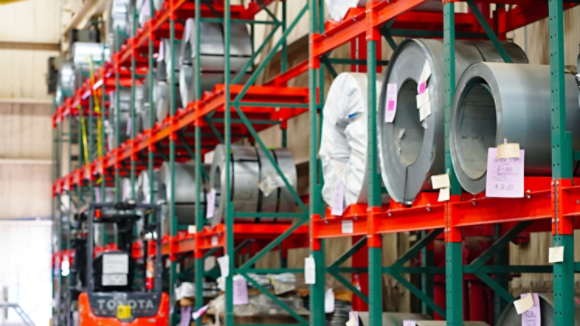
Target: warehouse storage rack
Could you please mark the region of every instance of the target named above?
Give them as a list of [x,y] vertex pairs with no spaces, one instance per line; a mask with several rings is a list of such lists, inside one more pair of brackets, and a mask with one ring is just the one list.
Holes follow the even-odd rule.
[[[470,13],[455,13],[455,1],[443,1],[443,12],[419,12],[413,10],[427,0],[403,0],[392,2],[374,0],[367,2],[366,8],[351,9],[342,22],[324,22],[322,1],[310,2],[311,31],[309,76],[311,96],[318,92],[323,95],[324,69],[336,76],[326,57],[329,52],[351,40],[362,36],[366,38],[368,85],[374,85],[377,79],[377,51],[382,35],[394,49],[396,45],[391,36],[443,38],[445,52],[445,165],[451,179],[451,201],[438,203],[437,193],[422,192],[411,205],[407,206],[391,201],[390,205],[381,203],[381,177],[378,169],[377,118],[376,88],[368,86],[368,136],[367,155],[369,182],[369,205],[354,204],[348,207],[342,216],[332,216],[329,210],[325,211],[321,193],[323,183],[321,165],[317,158],[322,118],[318,114],[322,108],[311,97],[310,106],[310,173],[311,253],[316,263],[316,282],[311,288],[311,302],[323,302],[325,294],[324,283],[326,273],[336,277],[337,272],[368,273],[368,291],[349,285],[350,290],[369,305],[369,326],[382,325],[382,275],[387,272],[423,302],[423,313],[438,313],[452,326],[463,325],[463,274],[473,274],[495,291],[495,321],[504,308],[514,300],[508,289],[509,273],[553,273],[554,287],[554,320],[557,325],[574,325],[574,274],[578,268],[574,261],[573,232],[579,225],[573,218],[580,213],[580,187],[573,185],[573,159],[578,160],[580,156],[572,151],[570,132],[561,127],[565,125],[564,72],[563,11],[575,5],[558,0],[546,2],[511,0],[488,1],[466,0]],[[526,196],[520,199],[488,198],[463,194],[453,170],[448,142],[450,114],[455,88],[455,39],[490,39],[506,62],[512,62],[499,40],[506,40],[506,33],[549,16],[552,120],[552,177],[525,177]],[[506,245],[521,232],[551,231],[553,235],[553,246],[564,246],[564,261],[550,266],[510,266]],[[391,266],[382,266],[382,234],[420,230],[421,238]],[[494,244],[468,265],[462,265],[462,239],[470,234],[494,236]],[[324,239],[346,236],[359,237],[359,241],[330,266],[325,266]],[[433,267],[431,251],[426,247],[443,233],[445,241],[445,267]],[[446,308],[439,307],[433,300],[432,278],[434,274],[445,274]],[[368,267],[338,268],[341,264],[358,251],[368,247]],[[311,305],[311,325],[323,325],[325,316],[323,308]],[[402,277],[404,273],[421,274],[422,285],[420,289]],[[404,263],[421,253],[422,267],[404,267]],[[496,5],[495,18],[487,18],[492,3]],[[341,227],[346,221],[350,224],[346,232]],[[515,5],[509,11],[505,5]],[[493,258],[493,265],[485,264]]]
[[[202,1],[168,0],[157,13],[151,1],[150,8],[153,17],[138,30],[133,18],[133,30],[137,32],[114,52],[110,61],[100,68],[60,107],[55,107],[53,118],[54,158],[53,209],[59,247],[54,249],[54,265],[60,276],[60,263],[64,260],[72,261],[75,257],[69,241],[63,241],[63,234],[70,240],[72,212],[61,209],[61,202],[67,193],[70,208],[74,196],[77,200],[76,207],[81,207],[85,196],[94,201],[96,197],[105,198],[105,187],[115,186],[117,201],[121,199],[120,177],[128,177],[135,186],[137,172],[147,170],[151,176],[153,169],[165,161],[170,163],[173,188],[175,162],[193,159],[202,163],[202,156],[222,142],[229,154],[232,142],[246,138],[255,141],[264,152],[290,191],[300,209],[300,213],[268,213],[234,212],[228,191],[226,197],[225,222],[212,227],[205,226],[201,205],[196,205],[195,230],[179,230],[174,212],[174,200],[169,204],[171,218],[170,235],[163,238],[162,253],[170,257],[169,277],[171,298],[178,278],[177,265],[186,257],[195,256],[196,297],[203,297],[204,258],[222,251],[229,256],[230,274],[225,278],[226,290],[225,320],[227,325],[233,325],[233,275],[237,273],[245,276],[249,283],[269,297],[303,325],[309,322],[298,314],[246,274],[251,273],[301,273],[303,269],[289,269],[286,265],[287,249],[308,246],[308,209],[279,168],[258,134],[261,130],[278,125],[282,131],[282,146],[286,148],[286,129],[288,119],[307,112],[311,95],[307,87],[287,87],[288,81],[308,70],[308,60],[289,68],[287,61],[287,38],[309,7],[305,5],[295,18],[287,24],[286,2],[281,2],[283,19],[278,19],[266,6],[273,0],[255,0],[246,5],[230,5],[230,0],[225,0],[222,5],[212,5]],[[154,54],[160,48],[160,38],[169,38],[172,67],[176,64],[175,42],[183,37],[185,27],[177,21],[194,17],[198,32],[202,21],[224,24],[224,71],[230,71],[230,28],[233,23],[250,24],[252,38],[255,24],[275,25],[273,29],[258,47],[242,71],[246,71],[279,30],[283,33],[269,52],[263,54],[263,58],[245,84],[238,85],[242,73],[233,78],[226,72],[224,85],[216,85],[212,92],[202,94],[200,83],[197,83],[196,96],[198,100],[181,109],[176,108],[176,95],[173,86],[170,94],[170,116],[155,124],[151,113],[148,129],[136,135],[135,88],[148,74],[150,111],[153,111],[153,80]],[[87,160],[82,159],[83,145],[80,118],[87,119],[89,143],[94,143],[96,137],[104,137],[104,129],[92,127],[98,119],[105,120],[107,108],[112,107],[105,95],[110,91],[124,90],[131,91],[131,136],[129,140],[108,152],[95,154],[91,150]],[[279,49],[281,54],[281,74],[261,86],[252,86]],[[273,248],[280,250],[280,268],[256,269],[253,265]],[[267,223],[233,223],[236,217],[256,218],[273,217],[294,218],[294,223],[277,224]],[[69,175],[61,176],[57,155],[62,155],[62,145],[68,141]],[[72,166],[73,156],[71,152],[73,131],[79,145],[78,165]],[[234,255],[244,250],[252,256],[241,266],[234,266]],[[196,189],[201,189],[202,171],[201,164],[196,164]],[[254,16],[263,9],[272,19],[267,21],[254,20]],[[200,62],[200,33],[195,34],[197,67]],[[95,251],[114,249],[116,244],[108,243],[103,231],[103,246]],[[138,242],[133,245],[134,256],[143,257],[142,244]],[[227,175],[225,188],[229,189],[230,162],[227,161],[225,170]],[[70,129],[65,135],[62,124],[67,119]],[[173,85],[177,78],[173,70],[168,78]],[[116,131],[120,130],[119,110],[117,110]],[[196,300],[196,309],[202,308],[203,300]],[[201,203],[201,192],[196,192],[196,202]],[[177,321],[175,312],[170,318],[172,325]],[[201,73],[198,69],[195,78],[200,81]],[[119,95],[114,106],[119,108]],[[256,245],[248,246],[250,239]],[[153,177],[149,189],[153,190]],[[136,191],[132,186],[132,199]],[[64,284],[59,276],[59,286]],[[117,144],[120,132],[116,132]],[[201,318],[195,323],[200,326]]]

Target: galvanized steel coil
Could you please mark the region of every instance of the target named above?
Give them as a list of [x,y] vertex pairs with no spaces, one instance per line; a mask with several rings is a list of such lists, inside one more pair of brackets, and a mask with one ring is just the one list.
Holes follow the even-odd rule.
[[[154,169],[153,172],[153,188],[151,188],[151,182],[148,170],[145,170],[140,173],[137,180],[137,197],[136,199],[138,203],[143,203],[150,204],[152,203],[157,204],[161,200],[166,200],[160,197],[159,190],[161,179],[161,173],[160,169]],[[153,202],[151,202],[151,194],[153,191]]]
[[[201,22],[200,39],[200,67],[196,67],[196,46],[195,41],[197,33],[195,20],[190,18],[186,21],[185,28],[185,35],[181,49],[180,55],[181,61],[181,68],[179,74],[179,79],[180,91],[184,104],[194,101],[196,89],[195,71],[201,70],[201,92],[213,90],[215,84],[219,84],[224,82],[224,52],[225,50],[223,25],[217,23]],[[230,70],[233,79],[239,71],[241,71],[253,54],[252,41],[245,24],[232,24],[230,30]],[[243,83],[248,79],[252,67],[250,67],[239,83]]]
[[[537,294],[539,299],[541,319],[538,325],[545,326],[555,326],[554,315],[554,293]],[[522,315],[518,314],[513,304],[508,304],[497,321],[497,326],[516,326],[522,325]],[[580,305],[577,300],[574,300],[574,312],[568,312],[574,314],[574,325],[580,325]]]
[[[331,206],[336,185],[339,179],[345,187],[344,197],[347,206],[356,203],[367,203],[368,195],[367,152],[368,139],[367,134],[367,75],[360,73],[341,73],[334,80],[329,90],[324,109],[321,143],[319,154],[322,164],[324,183],[322,193],[323,199]],[[377,102],[380,93],[381,83],[377,81],[376,86]]]
[[[378,142],[380,163],[383,181],[390,195],[395,201],[407,204],[411,204],[422,189],[431,189],[429,176],[445,173],[444,98],[445,81],[444,56],[443,42],[439,40],[410,39],[401,43],[392,56],[384,81],[377,113]],[[456,80],[458,80],[470,64],[483,61],[497,61],[502,60],[497,51],[488,41],[456,41]],[[431,71],[426,90],[432,112],[421,122],[417,105],[417,86],[426,62]],[[396,84],[398,90],[397,95],[396,114],[393,123],[385,123],[386,92],[389,84]],[[503,42],[504,47],[514,62],[527,63],[527,57],[520,47],[510,42]]]
[[[550,69],[549,65],[534,65],[487,63],[478,63],[470,66],[459,80],[454,98],[449,135],[451,155],[455,172],[461,184],[466,191],[475,194],[485,190],[486,183],[487,157],[488,149],[502,143],[505,137],[509,142],[519,143],[521,149],[525,149],[525,175],[548,175],[552,173],[551,150],[551,106]],[[575,150],[580,149],[580,132],[577,127],[580,123],[580,109],[578,101],[578,86],[575,78],[571,73],[565,76],[566,128],[572,132],[572,145]]]
[[[230,155],[225,154],[226,145],[219,145],[215,147],[210,173],[210,189],[216,192],[216,206],[210,225],[215,225],[223,221],[226,205],[224,191],[230,191],[230,201],[234,211],[242,213],[261,212],[294,212],[296,204],[288,189],[279,189],[267,194],[260,189],[260,182],[268,182],[267,178],[274,178],[278,175],[264,153],[257,147],[232,145]],[[275,149],[270,152],[293,188],[296,188],[297,178],[296,169],[292,155],[287,149]],[[226,179],[226,173],[225,168],[226,160],[230,160],[230,189],[225,189]],[[263,221],[273,221],[270,219],[263,219]],[[257,220],[251,216],[252,221]],[[276,199],[276,205],[273,204]]]
[[[130,91],[120,91],[118,92],[111,92],[110,97],[111,101],[108,120],[106,122],[106,129],[108,145],[110,150],[117,147],[129,139],[130,131],[131,97]],[[117,110],[116,106],[117,102],[117,96],[119,96],[119,111],[119,129],[117,129]],[[117,132],[119,135],[119,143],[117,143]]]
[[74,70],[73,66],[71,62],[65,62],[60,65],[59,69],[57,86],[56,93],[56,102],[57,106],[61,106],[67,98],[73,95],[75,88],[75,79]]
[[[196,203],[196,193],[195,162],[178,163],[176,162],[174,166],[174,185],[173,196],[171,193],[171,170],[169,162],[164,162],[161,167],[160,174],[159,198],[165,201],[168,208],[173,200],[174,206],[174,214],[178,224],[187,225],[195,225]],[[170,228],[170,209],[162,210],[162,235],[168,234]],[[201,198],[202,212],[205,217],[206,207],[206,191],[205,180],[202,180]],[[204,164],[202,169],[209,171],[209,165]]]
[[129,27],[128,15],[130,6],[130,0],[112,0],[110,6],[107,19],[108,25],[108,31],[107,43],[110,49],[117,51],[124,44],[128,37]]

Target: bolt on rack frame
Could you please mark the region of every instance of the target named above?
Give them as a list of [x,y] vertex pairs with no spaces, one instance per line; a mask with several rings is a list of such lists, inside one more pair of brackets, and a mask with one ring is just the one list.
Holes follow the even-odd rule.
[[[282,258],[281,268],[256,270],[252,265],[271,249],[278,248],[281,252],[293,247],[306,247],[308,239],[308,228],[305,224],[310,216],[307,208],[282,173],[257,133],[271,126],[279,125],[283,134],[283,146],[285,146],[287,120],[307,111],[310,96],[308,88],[287,86],[287,82],[307,70],[307,61],[288,69],[287,58],[287,37],[307,11],[306,5],[288,25],[286,17],[286,2],[282,2],[282,20],[262,21],[254,20],[255,14],[264,9],[274,18],[266,7],[272,0],[258,0],[250,2],[247,6],[231,5],[229,0],[225,0],[222,5],[208,5],[200,1],[170,0],[156,13],[151,1],[150,8],[153,17],[139,30],[133,25],[134,33],[123,46],[118,46],[110,61],[102,67],[69,98],[63,106],[54,110],[53,123],[59,134],[64,120],[87,114],[91,124],[94,118],[94,106],[99,99],[102,104],[100,119],[107,117],[106,108],[111,108],[112,97],[106,103],[106,94],[110,91],[130,90],[131,94],[131,139],[120,144],[120,109],[116,110],[116,147],[88,161],[81,161],[65,176],[56,175],[52,193],[59,202],[61,194],[68,193],[71,199],[71,189],[76,188],[77,207],[81,206],[88,191],[90,200],[95,200],[94,185],[98,182],[100,189],[99,196],[105,199],[105,186],[115,186],[117,201],[121,197],[120,178],[128,176],[134,185],[136,173],[145,170],[152,174],[153,168],[165,161],[169,162],[173,182],[175,162],[191,159],[200,162],[203,155],[219,143],[224,143],[228,153],[232,142],[251,136],[264,151],[301,209],[301,213],[254,213],[234,211],[226,193],[226,207],[225,222],[212,228],[205,226],[200,204],[196,209],[196,232],[191,234],[178,230],[174,202],[169,204],[171,220],[170,235],[163,240],[162,253],[170,257],[169,275],[171,297],[177,280],[177,265],[182,258],[195,253],[195,277],[197,297],[202,298],[203,260],[220,248],[229,256],[231,272],[226,278],[226,324],[233,324],[232,282],[234,273],[239,273],[293,316],[303,325],[309,322],[249,278],[247,273],[301,272],[301,270],[286,268]],[[175,88],[170,91],[170,116],[155,124],[151,113],[148,129],[136,135],[135,86],[141,82],[144,74],[148,74],[150,110],[153,109],[153,81],[154,55],[160,45],[160,38],[169,38],[171,65],[175,66],[176,55],[175,44],[183,35],[184,27],[179,20],[195,18],[198,30],[202,21],[223,23],[225,36],[224,71],[230,71],[230,29],[232,23],[276,25],[272,31],[254,53],[243,71],[250,67],[277,30],[282,29],[282,36],[256,68],[246,84],[238,86],[241,74],[232,79],[229,73],[224,73],[225,85],[215,85],[213,92],[202,95],[199,82],[196,91],[198,100],[177,111]],[[261,87],[252,85],[280,47],[282,55],[282,73]],[[258,239],[264,246],[240,267],[234,267],[234,254],[247,239]],[[234,223],[234,217],[283,217],[296,219],[293,224],[270,224]],[[70,246],[55,253],[55,258],[67,257],[72,261]],[[196,164],[196,188],[201,189],[201,164]],[[199,67],[200,35],[196,34],[196,58]],[[136,258],[142,255],[142,245],[135,243],[133,247]],[[176,78],[174,70],[168,77],[173,85]],[[120,96],[115,96],[115,108],[119,108]],[[174,313],[169,321],[174,325],[177,317]],[[63,223],[62,214],[57,213],[58,222]],[[196,308],[201,308],[202,301],[197,299]],[[202,194],[198,192],[196,198],[199,204]],[[197,70],[197,80],[201,80],[201,72]],[[103,249],[114,248],[114,244],[109,244]],[[154,188],[150,177],[150,190]],[[225,169],[229,174],[228,162]],[[223,128],[221,133],[216,126]]]
[[[321,191],[323,181],[320,163],[317,159],[319,143],[322,109],[312,96],[310,103],[310,175],[311,253],[316,263],[316,284],[311,286],[312,303],[324,300],[324,273],[336,276],[340,264],[361,248],[368,247],[368,269],[361,268],[341,269],[356,272],[368,271],[369,287],[360,291],[351,286],[351,290],[369,304],[369,322],[371,326],[379,326],[382,322],[382,273],[389,273],[423,302],[424,312],[432,314],[436,312],[447,320],[447,325],[456,326],[463,324],[463,274],[472,273],[495,291],[496,320],[503,308],[514,300],[507,288],[509,273],[554,273],[555,317],[556,324],[573,325],[573,277],[577,268],[574,262],[573,231],[579,224],[572,218],[580,214],[580,210],[575,204],[580,198],[580,187],[572,185],[572,164],[580,155],[572,152],[570,132],[565,130],[564,85],[563,11],[575,5],[558,0],[550,0],[548,4],[539,2],[514,0],[487,1],[467,0],[470,13],[455,13],[455,1],[443,1],[443,13],[415,11],[425,0],[402,0],[394,2],[370,0],[364,10],[353,8],[340,23],[329,22],[325,25],[323,17],[323,1],[310,1],[310,23],[311,31],[309,76],[311,95],[317,90],[323,95],[324,68],[333,70],[326,57],[329,52],[346,42],[362,35],[366,36],[368,84],[373,86],[376,81],[377,48],[382,34],[392,48],[397,46],[391,36],[426,37],[443,38],[445,51],[445,134],[446,140],[445,165],[451,176],[451,198],[449,202],[439,203],[433,193],[422,193],[410,207],[395,202],[385,205],[381,202],[381,178],[377,168],[376,88],[368,87],[368,147],[367,154],[369,182],[368,205],[351,205],[341,217],[325,214]],[[550,56],[552,99],[552,148],[553,178],[525,177],[526,198],[520,199],[503,199],[464,195],[453,171],[448,144],[449,122],[455,87],[455,39],[490,39],[506,62],[512,62],[499,41],[507,39],[505,33],[550,16]],[[548,266],[509,266],[505,245],[521,232],[551,231],[553,236],[553,246],[564,246],[564,262]],[[392,265],[384,268],[381,256],[382,234],[421,230],[421,239]],[[469,265],[462,264],[462,239],[472,231],[494,236],[494,244]],[[324,239],[345,236],[365,236],[334,263],[326,267],[324,255]],[[429,266],[429,256],[424,248],[442,233],[446,242],[445,269]],[[429,279],[434,274],[444,274],[446,278],[446,308],[439,307],[433,300]],[[316,325],[324,323],[324,312],[320,305],[311,304],[311,324]],[[421,290],[401,277],[402,272],[422,274]],[[420,252],[424,252],[421,268],[402,267],[405,262]],[[345,221],[353,222],[353,233],[342,234],[341,225]],[[489,18],[491,2],[497,5],[495,18]],[[494,265],[483,265],[494,257]],[[515,5],[509,10],[505,10],[505,4]]]

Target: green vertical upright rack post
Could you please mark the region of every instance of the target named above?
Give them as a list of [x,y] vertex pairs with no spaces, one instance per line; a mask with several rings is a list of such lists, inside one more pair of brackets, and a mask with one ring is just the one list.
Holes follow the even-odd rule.
[[[155,123],[154,104],[153,96],[154,80],[154,64],[153,60],[154,48],[154,40],[152,35],[150,35],[148,43],[148,79],[147,77],[148,85],[147,89],[148,89],[149,115],[149,130],[153,129]],[[150,191],[149,196],[149,201],[151,204],[155,204],[154,191],[155,191],[154,186],[155,179],[153,174],[154,160],[154,152],[152,148],[149,148],[148,155],[148,162],[147,166],[149,186]],[[149,8],[151,17],[155,17],[155,9],[153,1],[149,1]],[[160,234],[161,230],[156,230]],[[151,221],[151,216],[149,218]]]
[[[136,88],[135,90],[136,78],[136,60],[135,53],[132,53],[131,58],[131,78],[130,101],[130,120],[128,124],[128,128],[130,128],[130,139],[134,140],[136,136],[136,119],[135,96]],[[130,171],[131,193],[131,199],[136,199],[135,187],[136,161],[132,157],[131,162]],[[136,6],[132,6],[131,16],[133,17],[132,22],[132,36],[136,36],[138,16],[137,18]]]
[[[113,120],[115,121],[114,128],[114,135],[115,143],[114,147],[118,149],[120,145],[120,123],[121,119],[120,100],[120,90],[121,92],[119,69],[115,69],[115,117]],[[121,200],[120,173],[118,164],[115,164],[115,175],[114,179],[115,185],[115,201],[118,202]],[[120,42],[120,32],[118,26],[116,31],[117,39],[115,52],[119,52],[121,47]]]
[[[176,105],[175,101],[176,97],[175,90],[175,28],[175,19],[174,15],[171,15],[170,20],[170,56],[169,60],[171,68],[169,77],[170,101],[170,116],[173,117],[176,111]],[[175,134],[170,136],[169,160],[170,158],[170,186],[169,193],[171,194],[170,198],[174,198],[175,184],[175,176],[174,172],[175,166]],[[177,279],[177,263],[172,257],[170,264],[170,298],[175,298],[175,287]],[[174,238],[177,234],[177,221],[175,213],[175,200],[171,200],[169,204],[170,212],[170,235]],[[177,321],[177,313],[174,311],[169,317],[170,325],[174,325]]]
[[[196,192],[196,232],[202,232],[204,225],[204,218],[201,204],[202,174],[202,167],[201,139],[202,135],[201,130],[201,121],[195,121],[195,166]],[[204,258],[203,253],[196,252],[195,269],[195,289],[196,293],[195,310],[199,310],[203,305],[203,290],[204,268]],[[200,49],[201,41],[201,0],[195,0],[195,30],[198,32],[193,35],[195,44],[195,67],[201,67]],[[200,99],[202,94],[201,82],[196,82],[195,99]],[[195,69],[194,74],[194,80],[201,81],[201,69]],[[201,326],[201,318],[195,319],[195,326]]]
[[552,110],[551,114],[552,130],[552,165],[553,172],[552,176],[556,191],[551,195],[556,197],[553,203],[556,233],[553,237],[553,246],[564,246],[564,262],[553,264],[554,314],[555,325],[574,325],[574,236],[572,227],[561,227],[569,217],[565,217],[559,204],[559,189],[566,183],[570,183],[573,176],[572,161],[571,133],[566,131],[566,95],[564,79],[565,75],[564,48],[564,28],[563,0],[549,0],[549,33],[551,84],[551,102]]

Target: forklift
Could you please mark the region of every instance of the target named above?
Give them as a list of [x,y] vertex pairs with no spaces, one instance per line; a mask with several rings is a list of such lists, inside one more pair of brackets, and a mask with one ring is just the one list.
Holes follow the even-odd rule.
[[[169,305],[169,296],[162,292],[162,265],[160,227],[160,205],[137,204],[133,201],[117,203],[90,203],[83,215],[87,228],[86,244],[80,245],[78,249],[86,249],[84,257],[79,257],[77,267],[83,289],[78,292],[78,325],[83,326],[111,325],[110,326],[168,325]],[[106,224],[115,224],[117,232],[117,247],[113,250],[95,252],[95,228]],[[137,256],[133,250],[134,230],[139,221],[142,226],[139,236],[142,240],[142,255]],[[149,223],[149,215],[155,216],[153,223]],[[148,250],[154,250],[155,254],[151,255]]]

